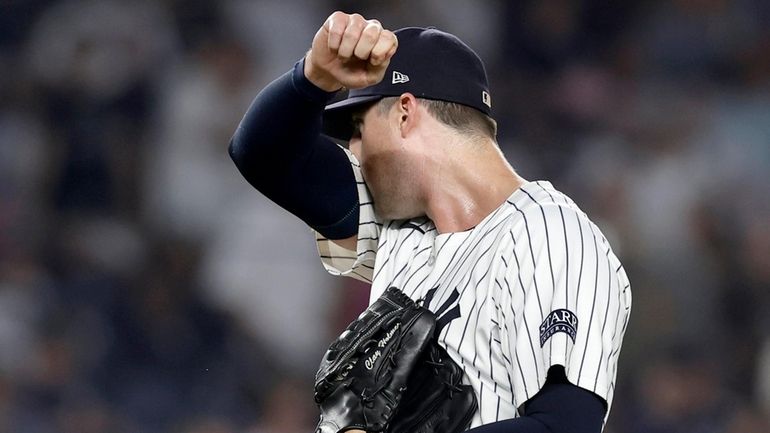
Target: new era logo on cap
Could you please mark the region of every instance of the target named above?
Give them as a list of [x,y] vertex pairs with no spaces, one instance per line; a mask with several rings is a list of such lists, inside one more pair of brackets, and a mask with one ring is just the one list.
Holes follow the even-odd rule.
[[491,98],[490,94],[486,91],[482,91],[482,102],[487,106],[491,108]]
[[409,81],[409,77],[407,75],[394,70],[392,74],[392,84],[396,84],[405,83]]

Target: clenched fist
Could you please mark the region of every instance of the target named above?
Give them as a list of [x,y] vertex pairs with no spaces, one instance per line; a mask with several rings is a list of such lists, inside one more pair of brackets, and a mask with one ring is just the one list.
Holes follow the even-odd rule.
[[315,85],[327,91],[335,91],[345,87],[351,89],[362,88],[381,82],[391,58],[395,54],[398,44],[397,39],[393,32],[384,29],[378,20],[367,20],[359,14],[348,14],[337,11],[330,15],[315,35],[312,43],[312,47],[306,56],[304,71],[306,77]]

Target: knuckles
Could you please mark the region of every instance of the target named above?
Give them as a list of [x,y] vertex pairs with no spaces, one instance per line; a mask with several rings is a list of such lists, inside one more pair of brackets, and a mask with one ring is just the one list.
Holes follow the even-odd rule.
[[372,63],[372,64],[377,65],[384,59],[384,56],[380,54],[373,52],[372,52],[369,57]]
[[378,21],[374,20],[370,20],[366,22],[366,25],[364,29],[364,32],[368,32],[377,35],[379,35],[383,30],[382,26]]
[[372,19],[368,20],[358,13],[348,14],[339,10],[332,13],[327,19],[327,31],[332,35],[336,37],[364,37],[375,42],[383,35],[396,43],[396,39],[394,34],[388,30],[384,29],[380,21],[376,19]]
[[388,30],[387,30],[382,31],[386,34],[386,36],[392,40],[392,44],[396,47],[398,46],[398,39],[396,35],[392,32]]
[[344,34],[344,28],[340,26],[333,26],[328,30],[330,34],[338,37],[342,37]]
[[[354,57],[365,62],[360,65],[363,70],[343,72],[331,63],[324,67],[332,67],[326,72],[332,76],[342,85],[349,88],[360,88],[375,84],[382,80],[387,65],[396,48],[398,42],[394,33],[383,28],[379,20],[375,19],[368,20],[358,13],[348,14],[341,11],[334,11],[316,34],[320,36],[325,29],[329,34],[329,45],[335,47],[329,54],[350,67],[350,59]],[[366,62],[372,69],[367,70]],[[352,69],[359,69],[356,65]]]
[[335,11],[329,16],[324,24],[328,28],[328,32],[332,35],[341,37],[345,31],[348,26],[349,20],[349,15],[341,11]]
[[338,19],[342,20],[343,19],[343,17],[346,22],[349,16],[350,15],[338,10],[332,13],[329,18],[336,20]]
[[351,20],[348,24],[348,31],[354,34],[360,34],[366,27],[366,23],[367,22],[362,19],[360,20]]
[[379,34],[380,36],[380,29],[374,26],[367,26],[364,30],[361,35],[361,39],[364,39],[369,42],[373,43],[377,41]]

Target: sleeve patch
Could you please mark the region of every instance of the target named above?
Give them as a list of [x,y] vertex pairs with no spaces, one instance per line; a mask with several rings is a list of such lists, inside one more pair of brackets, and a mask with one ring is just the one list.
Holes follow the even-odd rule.
[[558,309],[553,311],[547,316],[539,327],[540,335],[540,343],[541,348],[549,338],[558,332],[564,332],[571,338],[574,344],[577,332],[578,322],[577,316],[572,312],[566,309]]

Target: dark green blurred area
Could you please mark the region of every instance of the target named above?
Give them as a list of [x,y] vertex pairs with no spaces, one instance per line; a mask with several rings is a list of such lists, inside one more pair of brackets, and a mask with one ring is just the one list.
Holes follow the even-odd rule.
[[319,25],[336,8],[377,18],[388,28],[430,24],[459,35],[485,59],[492,86],[493,111],[500,127],[499,144],[514,167],[528,180],[547,179],[574,199],[603,230],[626,267],[634,295],[634,308],[621,355],[615,399],[605,433],[765,433],[770,431],[770,136],[770,5],[765,0],[581,1],[311,1],[307,0],[147,1],[79,1],[0,0],[0,432],[77,432],[288,433],[313,431],[317,415],[312,403],[312,378],[326,344],[368,303],[365,286],[325,275],[316,256],[312,233],[295,218],[276,208],[241,179],[226,153],[229,138],[256,92],[302,57]]

